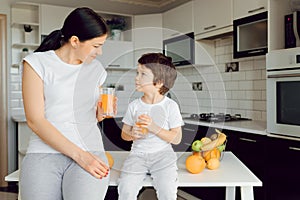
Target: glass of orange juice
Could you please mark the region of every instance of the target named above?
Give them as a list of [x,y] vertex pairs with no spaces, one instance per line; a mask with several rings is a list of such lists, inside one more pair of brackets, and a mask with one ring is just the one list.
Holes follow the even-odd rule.
[[143,115],[148,115],[148,111],[142,110],[138,110],[137,112],[136,110],[135,118],[135,122],[136,126],[140,127],[141,128],[141,130],[142,134],[146,134],[148,133],[148,129],[144,127],[141,127],[142,125],[146,125],[142,123],[139,119],[140,116]]
[[115,88],[104,87],[100,87],[99,89],[100,95],[100,101],[102,102],[103,116],[107,118],[114,117],[114,104]]

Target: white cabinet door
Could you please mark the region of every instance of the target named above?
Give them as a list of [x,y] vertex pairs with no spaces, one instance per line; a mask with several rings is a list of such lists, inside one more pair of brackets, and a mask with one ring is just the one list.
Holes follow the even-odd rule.
[[[228,27],[232,27],[233,20],[232,13],[232,0],[195,0],[194,3],[194,23],[195,35],[217,30]],[[226,31],[228,30],[223,29]],[[221,31],[219,34],[222,33]]]
[[[66,17],[74,8],[58,6],[42,4],[41,7],[41,34],[43,35],[47,35],[53,31],[59,29],[61,29],[63,25],[63,23]],[[75,22],[74,27],[76,24]]]
[[102,48],[103,52],[103,54],[96,58],[102,63],[105,68],[109,67],[114,68],[112,67],[125,68],[133,68],[133,43],[128,41],[122,41],[106,40],[106,41]]
[[170,10],[163,13],[163,26],[164,30],[163,33],[163,37],[164,39],[176,36],[176,35],[189,33],[194,31],[193,22],[193,1],[184,4],[180,6]]
[[255,14],[262,12],[267,11],[268,3],[268,1],[266,0],[233,0],[233,15],[234,19],[237,19]]
[[135,66],[137,65],[137,61],[142,54],[152,52],[162,52],[162,14],[149,14],[145,15],[138,15],[134,16],[134,27],[133,31],[134,45],[134,62]]

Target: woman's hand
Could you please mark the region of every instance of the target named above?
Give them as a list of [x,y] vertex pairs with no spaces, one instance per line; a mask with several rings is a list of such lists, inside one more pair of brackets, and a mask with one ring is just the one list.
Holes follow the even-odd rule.
[[97,156],[92,154],[92,153],[84,151],[82,151],[82,152],[79,156],[79,157],[74,159],[77,163],[79,165],[85,170],[90,173],[90,174],[96,178],[101,179],[107,176],[109,172],[109,167]]

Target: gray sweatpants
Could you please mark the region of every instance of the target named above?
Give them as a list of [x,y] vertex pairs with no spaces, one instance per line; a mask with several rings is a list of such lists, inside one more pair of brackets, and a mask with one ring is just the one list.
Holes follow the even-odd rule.
[[[20,192],[22,200],[95,200],[104,200],[109,181],[109,175],[106,178],[98,179],[91,175],[70,158],[62,154],[54,153],[31,153],[26,155],[22,163],[20,178]],[[104,152],[96,154],[107,163],[107,159]]]

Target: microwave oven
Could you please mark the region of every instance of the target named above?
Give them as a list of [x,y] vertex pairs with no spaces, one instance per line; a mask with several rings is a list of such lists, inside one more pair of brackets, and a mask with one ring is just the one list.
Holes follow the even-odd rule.
[[233,21],[233,58],[238,58],[254,56],[263,55],[268,52],[268,37],[267,39],[268,31],[268,15],[267,11],[261,13],[242,18]]
[[190,65],[195,63],[195,48],[194,33],[192,32],[190,33],[181,35],[171,38],[164,40],[163,41],[163,54],[172,58],[173,64],[176,66]]

